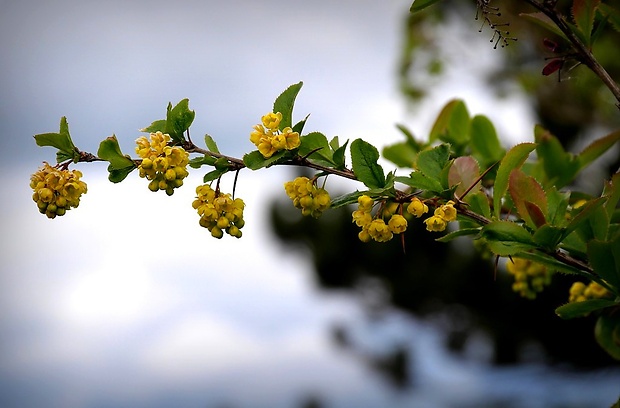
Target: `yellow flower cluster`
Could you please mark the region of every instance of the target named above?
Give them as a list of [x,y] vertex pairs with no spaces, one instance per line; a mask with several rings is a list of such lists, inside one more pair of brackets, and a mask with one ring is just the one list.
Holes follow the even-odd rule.
[[192,205],[197,211],[200,216],[199,224],[210,231],[212,236],[219,239],[223,236],[224,232],[239,239],[242,235],[241,229],[245,224],[243,216],[243,210],[245,205],[242,199],[238,198],[233,200],[230,194],[224,194],[214,190],[207,184],[196,187],[197,196]]
[[544,265],[521,258],[512,258],[512,262],[509,261],[506,266],[508,272],[513,275],[515,280],[512,286],[512,290],[520,294],[520,295],[529,299],[534,299],[539,291],[541,293],[545,286],[550,284],[552,274]]
[[286,193],[291,200],[292,200],[295,207],[301,209],[303,216],[311,216],[315,218],[319,218],[325,210],[329,208],[331,201],[329,194],[324,188],[318,188],[308,177],[299,177],[292,181],[286,182],[284,185]]
[[143,159],[139,167],[139,176],[151,181],[148,186],[151,191],[164,190],[169,196],[174,193],[174,189],[183,185],[183,180],[189,174],[186,168],[189,161],[189,154],[181,147],[168,145],[171,139],[169,135],[159,131],[155,133],[150,133],[149,139],[143,136],[136,140],[136,153]]
[[434,212],[434,215],[428,218],[424,221],[426,225],[426,230],[433,232],[440,232],[445,230],[447,226],[448,222],[456,220],[457,212],[454,206],[454,201],[448,201],[447,203],[436,208]]
[[262,124],[255,125],[250,135],[250,140],[258,149],[264,158],[269,158],[275,153],[282,150],[292,150],[300,146],[300,136],[298,132],[294,132],[289,126],[280,131],[279,128],[282,117],[281,112],[276,113],[268,113],[261,118]]
[[579,302],[592,299],[598,299],[611,297],[612,293],[602,286],[596,282],[592,281],[587,285],[582,282],[574,282],[569,291],[569,302]]
[[77,170],[71,171],[67,169],[62,170],[51,166],[44,162],[44,166],[31,176],[30,186],[34,192],[32,198],[36,202],[40,212],[52,219],[58,216],[62,216],[70,209],[79,205],[81,195],[87,192],[87,184],[80,180],[82,173]]
[[[353,223],[362,228],[357,237],[363,242],[368,242],[372,240],[379,242],[386,242],[392,239],[394,234],[400,234],[406,231],[408,224],[407,220],[403,215],[396,213],[400,207],[396,202],[385,203],[380,216],[372,216],[372,210],[375,204],[374,200],[369,196],[363,195],[358,198],[358,209],[352,213]],[[420,215],[429,209],[418,199],[414,198],[422,207],[411,206],[411,202],[407,207],[407,212],[413,215],[421,211]]]

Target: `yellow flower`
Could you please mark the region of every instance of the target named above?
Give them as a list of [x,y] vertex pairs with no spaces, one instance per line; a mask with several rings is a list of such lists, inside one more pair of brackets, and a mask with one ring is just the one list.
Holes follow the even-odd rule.
[[317,188],[315,184],[309,179],[306,177],[299,177],[292,181],[286,182],[284,185],[287,196],[292,200],[295,207],[301,209],[303,215],[310,215],[317,218],[330,206],[331,202],[330,196],[326,190],[322,188]]
[[266,133],[266,132],[264,127],[262,125],[258,124],[253,127],[254,130],[251,132],[250,136],[250,140],[254,145],[258,146],[260,142],[261,138],[270,136]]
[[273,154],[277,152],[277,150],[272,144],[272,139],[266,138],[261,138],[261,139],[257,147],[258,147],[259,152],[264,156],[262,157],[268,158],[272,156]]
[[151,150],[151,146],[149,140],[145,137],[143,136],[136,139],[136,145],[137,143],[136,149],[135,147],[136,152],[140,157],[145,158],[149,157]]
[[367,228],[369,234],[375,241],[380,242],[386,242],[392,239],[393,235],[389,228],[385,223],[383,219],[379,218],[372,221]]
[[81,195],[87,192],[87,184],[80,180],[82,173],[77,170],[59,169],[51,166],[44,162],[44,166],[31,176],[30,186],[33,190],[32,198],[37,204],[38,210],[49,218],[53,218],[64,215],[66,211],[79,205]]
[[592,281],[588,286],[584,292],[585,296],[594,299],[600,298],[604,298],[610,296],[611,294],[607,289],[596,282]]
[[545,286],[549,285],[551,282],[552,273],[542,264],[521,258],[514,258],[506,264],[507,271],[514,276],[515,281],[512,287],[513,291],[519,293],[520,295],[529,299],[534,299],[539,291],[541,293]]
[[199,224],[210,231],[212,236],[219,239],[226,233],[237,238],[243,236],[240,230],[244,225],[243,214],[244,202],[239,197],[233,200],[230,194],[217,193],[207,184],[196,188],[197,198],[193,201],[192,206],[197,212],[200,217]]
[[407,220],[402,216],[398,214],[393,214],[388,223],[389,228],[391,232],[395,234],[399,234],[405,232],[407,228]]
[[366,195],[361,195],[363,196],[358,197],[358,202],[359,208],[360,210],[369,211],[371,210],[374,204],[374,200],[370,197]]
[[286,148],[286,139],[284,134],[277,134],[279,135],[274,135],[271,139],[271,143],[273,148],[277,151],[281,150]]
[[419,198],[415,197],[414,197],[407,207],[407,211],[408,213],[417,217],[421,217],[423,214],[428,212],[428,206],[422,202]]
[[449,222],[456,220],[457,212],[453,205],[454,205],[454,201],[448,201],[447,203],[439,207],[434,211],[434,215],[441,217],[444,221]]
[[281,150],[292,150],[300,146],[300,137],[298,132],[294,132],[290,127],[286,127],[281,133],[278,129],[282,116],[280,113],[271,113],[262,117],[262,124],[253,125],[253,130],[250,134],[250,140],[258,149],[264,158],[269,158],[275,153]]
[[189,153],[179,146],[169,146],[168,143],[172,140],[169,135],[158,131],[149,135],[149,139],[143,136],[136,140],[136,152],[142,157],[142,161],[138,167],[140,177],[145,178],[150,181],[148,188],[152,191],[164,190],[169,195],[174,194],[174,189],[183,185],[183,179],[189,174],[185,168],[189,162]]
[[434,232],[440,232],[445,230],[447,226],[447,223],[442,216],[435,215],[431,217],[430,217],[425,220],[424,221],[426,225],[426,229],[429,231]]
[[361,241],[365,243],[371,241],[372,238],[368,232],[368,230],[367,229],[363,229],[358,233],[358,237],[360,240]]
[[271,130],[274,131],[278,129],[281,121],[282,119],[282,114],[279,112],[275,113],[269,113],[265,115],[261,118],[262,123],[266,128]]
[[285,142],[284,143],[284,149],[289,150],[295,149],[295,148],[299,147],[300,143],[300,136],[298,132],[294,132],[290,127],[286,127],[286,128],[282,130],[282,134],[284,137]]
[[360,227],[364,227],[368,225],[372,222],[372,215],[369,211],[365,211],[360,209],[360,210],[353,211],[352,216],[353,220],[356,224],[356,225]]

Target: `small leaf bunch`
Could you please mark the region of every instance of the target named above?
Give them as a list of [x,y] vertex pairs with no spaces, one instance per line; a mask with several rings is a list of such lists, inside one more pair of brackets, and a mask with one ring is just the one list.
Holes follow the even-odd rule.
[[183,186],[183,181],[189,174],[186,168],[189,161],[189,155],[181,146],[170,146],[171,138],[169,134],[164,134],[160,131],[150,133],[148,140],[144,135],[136,140],[136,153],[143,159],[138,167],[140,177],[150,180],[148,187],[151,191],[155,192],[159,190],[164,190],[169,197],[174,193],[174,189]]
[[81,196],[87,192],[87,184],[81,180],[82,174],[79,170],[71,170],[53,167],[46,163],[42,167],[31,176],[30,186],[33,190],[32,198],[37,204],[39,211],[51,219],[56,217],[65,215],[66,211],[79,205]]

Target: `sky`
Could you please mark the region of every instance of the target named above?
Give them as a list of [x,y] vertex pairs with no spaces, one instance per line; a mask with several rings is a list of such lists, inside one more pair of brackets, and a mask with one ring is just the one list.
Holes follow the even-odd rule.
[[[410,4],[406,1],[341,0],[195,1],[0,1],[0,118],[5,136],[0,138],[0,169],[5,177],[0,216],[4,240],[0,252],[0,404],[4,407],[262,407],[295,407],[305,396],[320,395],[332,406],[409,406],[413,402],[454,407],[451,397],[439,391],[449,382],[461,391],[457,398],[475,398],[494,385],[484,371],[466,370],[440,354],[427,353],[418,359],[426,373],[425,392],[400,397],[351,357],[338,352],[329,341],[325,328],[340,322],[360,324],[362,311],[348,295],[320,292],[312,280],[311,266],[302,253],[286,250],[271,237],[265,214],[267,201],[284,192],[281,185],[293,175],[288,169],[241,173],[236,192],[246,203],[244,237],[215,240],[200,226],[190,202],[203,175],[195,171],[172,197],[149,192],[145,181],[133,174],[120,185],[108,182],[104,163],[77,164],[89,188],[79,207],[52,221],[39,214],[28,186],[29,176],[45,161],[54,162],[54,150],[35,146],[33,134],[57,131],[60,117],[67,116],[74,143],[83,151],[95,152],[100,141],[115,133],[124,152],[131,154],[140,129],[165,115],[166,104],[188,98],[197,115],[191,130],[195,141],[207,132],[214,137],[223,153],[238,157],[252,148],[248,139],[252,126],[271,109],[274,98],[290,84],[305,81],[294,110],[297,120],[311,113],[306,129],[351,139],[361,137],[380,146],[400,139],[394,123],[405,123],[421,136],[431,127],[433,116],[453,96],[465,97],[472,113],[492,110],[506,118],[527,118],[500,128],[508,140],[522,138],[534,126],[527,109],[513,101],[495,102],[483,97],[473,78],[456,66],[460,79],[436,90],[429,103],[409,111],[397,91],[395,75],[403,19]],[[437,334],[404,316],[395,316],[381,342],[415,340],[432,351]],[[601,401],[609,401],[610,385],[602,380]],[[483,64],[497,57],[484,52],[474,63]],[[537,378],[556,378],[541,370],[527,375]],[[586,378],[573,383],[574,391],[589,386]],[[223,190],[232,190],[231,176],[222,180]]]

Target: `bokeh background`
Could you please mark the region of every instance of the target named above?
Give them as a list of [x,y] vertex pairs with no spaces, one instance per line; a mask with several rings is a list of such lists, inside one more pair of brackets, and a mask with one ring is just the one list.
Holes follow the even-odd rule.
[[[29,176],[45,161],[54,162],[54,151],[34,145],[33,134],[56,131],[61,116],[67,116],[73,141],[81,150],[95,152],[101,139],[116,133],[124,152],[131,153],[139,129],[164,116],[167,103],[189,98],[197,117],[191,129],[194,141],[209,132],[224,153],[237,157],[250,150],[249,132],[286,86],[304,80],[295,110],[297,119],[311,113],[306,129],[352,139],[360,137],[380,147],[401,139],[396,123],[404,124],[424,139],[442,105],[455,96],[466,100],[471,113],[484,113],[494,121],[505,145],[532,139],[533,124],[541,122],[566,136],[567,146],[582,146],[595,129],[599,133],[617,124],[595,101],[610,102],[603,91],[595,100],[567,94],[588,86],[587,77],[558,83],[548,77],[541,88],[539,49],[493,50],[489,32],[480,33],[471,2],[450,2],[425,17],[408,17],[410,2],[392,0],[292,1],[59,1],[0,0],[0,124],[0,166],[4,187],[0,208],[3,237],[0,253],[0,405],[4,407],[521,407],[586,407],[610,405],[620,392],[620,372],[593,348],[590,322],[548,327],[568,281],[560,281],[557,294],[532,305],[515,298],[504,275],[493,281],[492,260],[480,260],[465,242],[450,248],[433,246],[432,237],[412,230],[406,258],[397,246],[359,246],[346,213],[334,213],[320,222],[299,219],[284,198],[282,184],[298,174],[291,168],[241,173],[235,193],[247,203],[244,238],[215,240],[200,226],[191,204],[202,175],[195,171],[174,197],[151,193],[135,173],[118,186],[108,182],[104,163],[78,164],[89,189],[78,209],[51,221],[38,213],[28,186]],[[572,101],[589,106],[581,121],[561,110]],[[330,179],[328,187],[335,192],[360,187]],[[540,89],[561,93],[564,104],[552,103]],[[516,68],[533,73],[516,79],[508,74]],[[609,168],[617,162],[617,149],[605,159]],[[224,177],[221,188],[232,191],[232,176]]]

